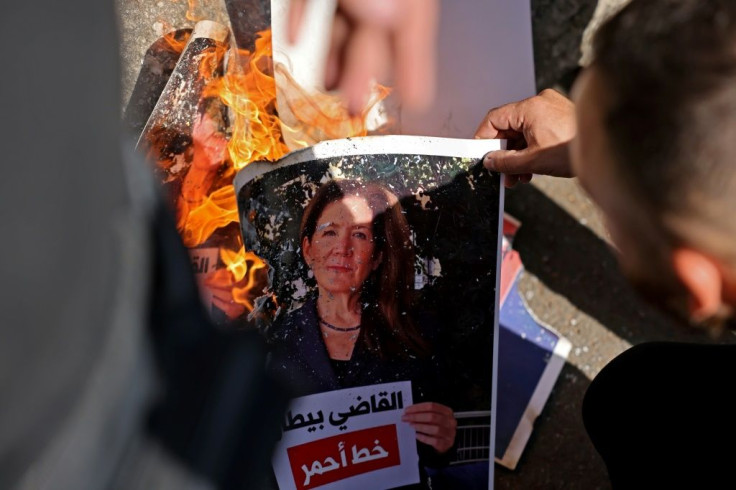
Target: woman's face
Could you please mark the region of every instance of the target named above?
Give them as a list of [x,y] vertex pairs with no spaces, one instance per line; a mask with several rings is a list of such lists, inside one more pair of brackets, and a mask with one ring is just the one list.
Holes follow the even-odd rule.
[[327,205],[318,220],[316,230],[311,240],[305,238],[302,244],[305,260],[312,270],[320,289],[332,293],[350,293],[359,292],[361,287],[372,271],[380,265],[381,257],[374,257],[375,246],[372,230],[373,212],[366,200],[358,196],[348,196]]

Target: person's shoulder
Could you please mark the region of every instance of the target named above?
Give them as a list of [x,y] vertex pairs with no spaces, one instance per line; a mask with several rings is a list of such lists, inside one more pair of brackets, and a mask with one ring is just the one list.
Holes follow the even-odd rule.
[[315,313],[315,305],[314,300],[310,298],[301,306],[290,311],[278,315],[268,333],[269,339],[274,342],[282,342],[299,335],[300,331],[314,321]]

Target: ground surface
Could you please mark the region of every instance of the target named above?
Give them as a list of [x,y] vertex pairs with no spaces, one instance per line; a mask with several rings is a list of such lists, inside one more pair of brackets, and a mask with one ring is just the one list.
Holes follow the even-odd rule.
[[[672,328],[669,321],[637,298],[620,275],[598,211],[574,180],[535,177],[533,184],[508,192],[506,210],[521,219],[523,224],[515,242],[526,268],[522,281],[522,291],[531,309],[538,318],[552,326],[571,341],[573,349],[551,396],[537,423],[517,470],[509,471],[497,466],[495,489],[559,488],[592,490],[609,488],[605,468],[587,439],[580,418],[581,399],[590,381],[609,360],[630,346],[646,340],[664,340],[708,341],[692,332]],[[533,24],[538,88],[555,87],[563,91],[570,87],[583,53],[589,57],[589,38],[594,27],[623,0],[544,0],[533,0]],[[135,83],[145,51],[169,25],[190,27],[194,24],[184,20],[188,5],[184,0],[117,0],[123,67],[123,108]],[[216,20],[223,10],[215,3],[210,17]]]

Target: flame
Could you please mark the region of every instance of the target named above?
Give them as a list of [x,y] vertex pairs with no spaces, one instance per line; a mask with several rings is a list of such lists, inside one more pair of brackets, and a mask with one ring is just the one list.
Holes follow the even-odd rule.
[[221,259],[226,266],[224,270],[228,271],[234,280],[235,284],[241,285],[233,287],[233,297],[237,303],[244,305],[249,311],[253,311],[253,304],[250,298],[254,289],[259,282],[257,274],[261,269],[265,271],[266,265],[254,252],[247,251],[242,246],[238,252],[225,249],[221,249]]
[[203,243],[216,231],[238,221],[237,205],[235,193],[232,185],[219,188],[210,194],[203,203],[188,213],[185,218],[184,223],[180,228],[184,244],[189,248],[195,247]]
[[223,60],[227,51],[227,47],[223,44],[217,43],[212,50],[205,53],[200,62],[199,70],[201,78],[205,80],[216,80]]
[[164,35],[163,39],[168,45],[173,52],[178,53],[183,52],[189,40],[191,34],[191,30],[171,30]]
[[239,170],[249,163],[261,160],[276,161],[290,151],[283,141],[281,131],[281,122],[276,113],[276,82],[272,74],[272,42],[270,28],[259,33],[255,43],[255,50],[252,54],[242,50],[238,54],[246,63],[230,63],[227,75],[213,82],[205,91],[206,94],[218,96],[230,109],[232,117],[231,126],[232,135],[228,146],[229,154],[235,170]]
[[[186,246],[192,248],[204,243],[216,232],[238,221],[237,199],[232,184],[235,173],[253,161],[276,161],[288,153],[287,138],[293,147],[304,147],[323,140],[365,135],[368,131],[366,117],[371,107],[388,95],[388,89],[379,86],[377,94],[362,115],[351,118],[338,95],[311,94],[300,87],[282,66],[277,66],[275,78],[272,60],[271,33],[269,29],[258,33],[253,54],[247,51],[231,52],[231,60],[224,76],[214,78],[204,87],[203,98],[215,98],[228,108],[229,138],[222,132],[214,110],[207,111],[194,125],[192,133],[192,162],[182,182],[182,188],[177,205],[178,227]],[[213,288],[230,289],[234,301],[249,311],[253,310],[253,299],[259,284],[263,284],[266,265],[254,252],[246,251],[239,234],[235,237],[237,251],[224,247],[220,247],[220,258],[225,267],[216,271],[207,281]],[[216,56],[203,59],[200,75],[212,77],[216,65],[212,62],[223,53],[218,52]],[[279,107],[282,111],[281,120],[277,114],[277,76],[279,83],[278,95],[283,102]],[[190,0],[190,11],[196,5],[195,0]]]
[[372,110],[389,95],[391,89],[376,83],[372,95],[361,114],[351,116],[341,97],[334,94],[318,93],[309,93],[297,83],[284,66],[280,64],[275,69],[278,88],[279,111],[290,141],[293,147],[307,147],[322,141],[350,137],[366,136],[368,132],[369,116]]
[[[201,20],[207,20],[208,16],[208,12],[217,7],[212,0],[187,0],[187,9],[185,15],[186,20],[193,22],[197,22]],[[173,3],[179,3],[180,0],[169,0]]]
[[187,0],[188,4],[188,8],[185,15],[187,20],[191,21],[196,22],[200,20],[204,20],[205,18],[204,14],[200,12],[200,9],[205,6],[201,4],[206,2],[206,0],[203,2],[196,0]]

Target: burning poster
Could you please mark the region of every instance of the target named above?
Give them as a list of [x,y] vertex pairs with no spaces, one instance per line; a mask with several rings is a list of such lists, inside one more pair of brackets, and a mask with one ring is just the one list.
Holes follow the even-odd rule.
[[501,146],[499,141],[450,139],[407,136],[378,136],[328,141],[287,155],[276,164],[254,163],[241,170],[234,179],[244,245],[268,264],[269,285],[256,300],[252,317],[272,346],[270,369],[299,396],[391,382],[411,381],[413,405],[404,407],[417,434],[420,474],[426,478],[428,468],[442,468],[442,478],[451,482],[461,474],[485,485],[492,476],[492,464],[476,466],[472,475],[459,468],[455,448],[455,412],[478,413],[488,430],[486,441],[492,455],[495,402],[495,358],[503,189],[500,175],[486,171],[480,162],[484,154]]
[[[242,246],[236,199],[232,184],[236,171],[255,161],[276,161],[292,149],[311,145],[321,140],[360,136],[379,129],[378,123],[368,124],[368,117],[391,90],[376,84],[376,92],[361,115],[349,115],[338,95],[310,91],[299,85],[282,63],[273,63],[271,29],[251,33],[235,30],[234,35],[239,46],[246,44],[249,49],[233,49],[230,29],[219,23],[203,19],[191,30],[178,30],[164,36],[151,52],[155,62],[147,74],[162,72],[178,59],[146,121],[153,90],[144,82],[137,90],[138,101],[126,111],[126,122],[133,129],[141,131],[138,147],[152,163],[176,218],[177,228],[190,254],[204,304],[217,323],[246,326],[248,313],[253,309],[253,300],[266,282],[264,266],[258,257]],[[259,9],[261,17],[248,16],[247,23],[262,24],[267,12]]]

